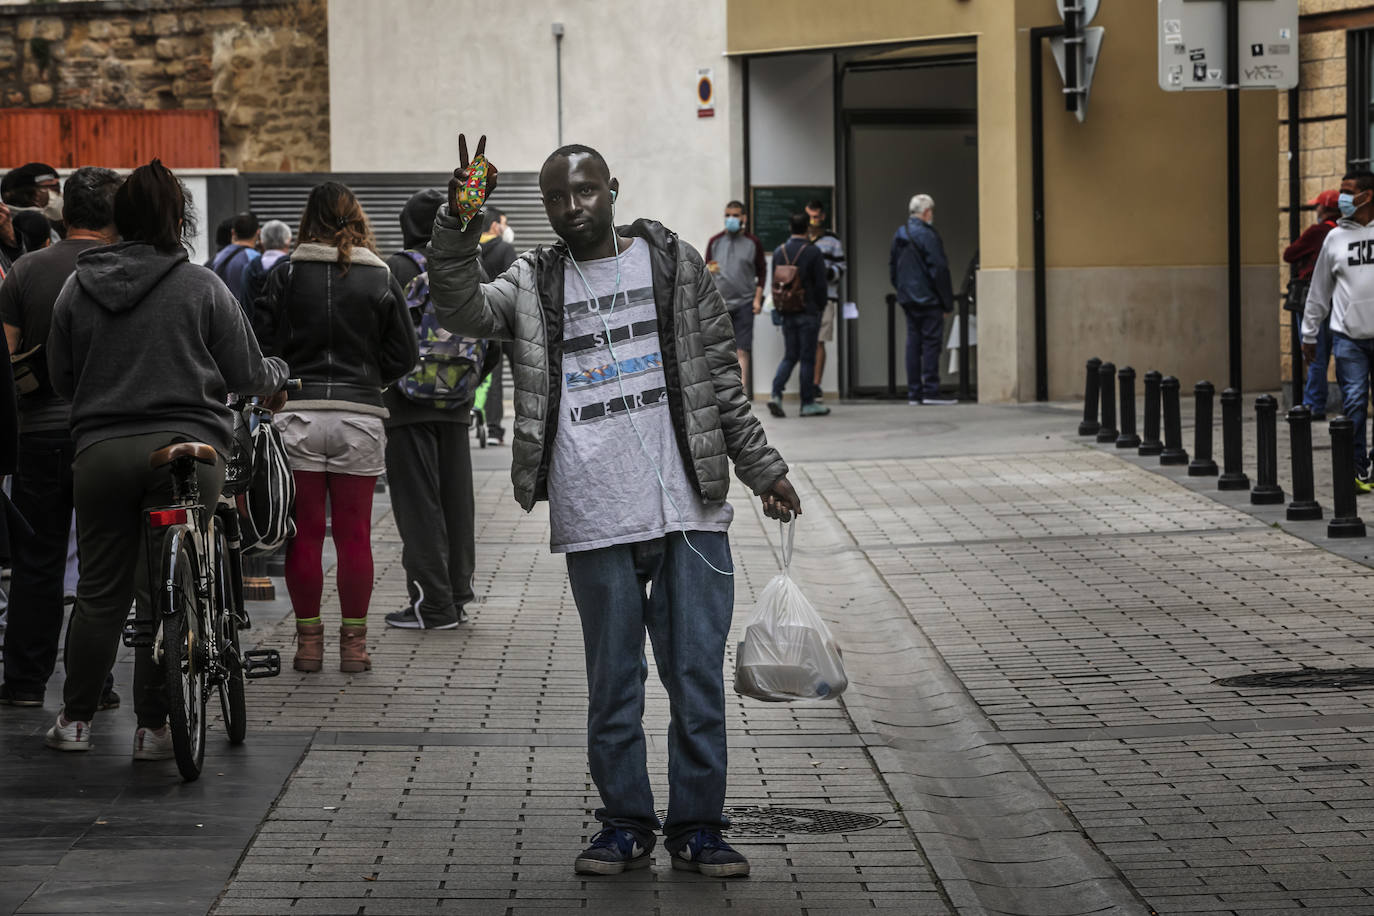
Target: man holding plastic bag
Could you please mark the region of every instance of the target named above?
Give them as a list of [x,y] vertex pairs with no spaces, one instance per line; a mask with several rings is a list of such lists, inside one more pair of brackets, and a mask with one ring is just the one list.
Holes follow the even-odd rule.
[[[496,169],[484,156],[485,137],[471,162],[460,136],[460,165],[450,185],[450,201],[436,219],[429,260],[431,295],[442,325],[457,334],[512,341],[516,416],[511,468],[516,499],[528,512],[538,500],[548,499],[552,550],[566,553],[570,584],[583,627],[589,688],[588,757],[603,805],[595,814],[604,827],[574,862],[577,873],[607,875],[647,865],[661,825],[673,867],[717,877],[746,875],[749,862],[722,839],[727,767],[723,666],[734,601],[733,565],[726,533],[734,512],[727,502],[730,463],[773,518],[787,519],[801,510],[782,458],[770,447],[742,389],[730,315],[698,253],[659,223],[644,219],[616,229],[613,210],[620,187],[601,154],[585,146],[565,146],[549,156],[540,173],[541,200],[560,244],[527,252],[493,283],[478,282],[479,207],[496,185]],[[646,629],[671,706],[668,816],[660,826],[647,771],[643,727]]]

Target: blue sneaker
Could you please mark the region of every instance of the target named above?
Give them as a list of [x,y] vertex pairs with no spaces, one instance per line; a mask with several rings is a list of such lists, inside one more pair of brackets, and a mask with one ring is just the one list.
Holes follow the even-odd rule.
[[631,831],[606,826],[594,837],[590,846],[575,859],[575,873],[591,875],[610,875],[619,874],[627,870],[645,867],[651,863],[651,849],[642,845]]
[[751,869],[746,858],[724,841],[720,834],[701,828],[682,847],[671,851],[672,867],[677,870],[694,871],[710,877],[723,877],[746,876]]

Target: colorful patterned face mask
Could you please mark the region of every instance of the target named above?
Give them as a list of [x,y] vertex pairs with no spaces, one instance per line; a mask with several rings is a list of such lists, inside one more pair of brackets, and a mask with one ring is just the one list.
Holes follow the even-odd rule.
[[484,155],[479,155],[469,164],[467,181],[457,195],[458,215],[464,229],[480,211],[486,199],[488,179],[491,166]]

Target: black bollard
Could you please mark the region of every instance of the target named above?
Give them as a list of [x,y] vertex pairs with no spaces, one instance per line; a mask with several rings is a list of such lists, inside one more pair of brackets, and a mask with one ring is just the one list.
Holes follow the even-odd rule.
[[1333,516],[1328,525],[1328,537],[1335,538],[1366,537],[1366,526],[1357,514],[1356,507],[1354,454],[1354,424],[1349,418],[1343,417],[1330,421],[1329,430],[1331,439],[1333,479]]
[[1291,463],[1293,482],[1293,499],[1287,507],[1287,520],[1320,520],[1324,512],[1315,499],[1314,489],[1310,409],[1299,404],[1288,411],[1287,418],[1290,430]]
[[1160,456],[1160,465],[1186,465],[1188,461],[1188,454],[1182,447],[1180,404],[1180,384],[1177,378],[1168,375],[1160,383],[1160,389],[1164,427],[1164,444]]
[[1101,413],[1101,421],[1095,440],[1100,443],[1115,443],[1119,433],[1116,427],[1116,366],[1110,362],[1103,362],[1099,368],[1099,389]]
[[1144,428],[1144,436],[1137,453],[1142,456],[1150,456],[1159,455],[1163,449],[1163,444],[1160,440],[1160,424],[1161,402],[1160,388],[1162,377],[1160,373],[1152,370],[1144,375],[1144,403],[1145,407]]
[[1208,381],[1201,381],[1195,384],[1195,422],[1194,455],[1188,469],[1188,476],[1214,476],[1218,474],[1218,468],[1213,458],[1213,402],[1215,391],[1214,385]]
[[1116,440],[1116,448],[1138,448],[1142,442],[1136,431],[1135,388],[1136,373],[1134,369],[1128,366],[1121,369],[1118,374],[1120,393],[1120,433]]
[[1247,490],[1251,487],[1247,475],[1243,472],[1242,399],[1241,391],[1227,387],[1220,396],[1222,414],[1223,460],[1224,469],[1218,480],[1218,489],[1231,491],[1238,490]]
[[1251,493],[1251,503],[1257,505],[1270,505],[1285,503],[1285,493],[1277,483],[1277,400],[1268,394],[1257,397],[1255,404],[1257,427],[1257,482]]
[[1100,373],[1101,360],[1095,357],[1087,360],[1086,367],[1085,394],[1084,399],[1084,415],[1078,429],[1079,435],[1092,436],[1098,433],[1100,426],[1097,418],[1099,397]]

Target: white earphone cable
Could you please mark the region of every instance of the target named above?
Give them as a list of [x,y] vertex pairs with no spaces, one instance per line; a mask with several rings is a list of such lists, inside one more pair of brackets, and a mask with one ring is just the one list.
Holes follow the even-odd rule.
[[659,466],[655,460],[634,418],[630,399],[625,389],[620,363],[615,351],[608,319],[615,307],[617,296],[623,296],[626,306],[629,306],[628,292],[622,290],[622,276],[619,258],[619,247],[614,225],[614,200],[612,200],[612,226],[611,230],[616,272],[616,280],[614,290],[610,298],[610,307],[603,312],[599,306],[599,299],[587,280],[576,259],[569,249],[569,257],[589,297],[589,305],[594,307],[605,331],[607,345],[615,372],[627,418],[638,440],[641,450],[653,469],[660,488],[677,515],[684,541],[691,550],[712,570],[721,575],[733,577],[733,572],[719,569],[691,543],[687,533],[685,517],[666,484]]

